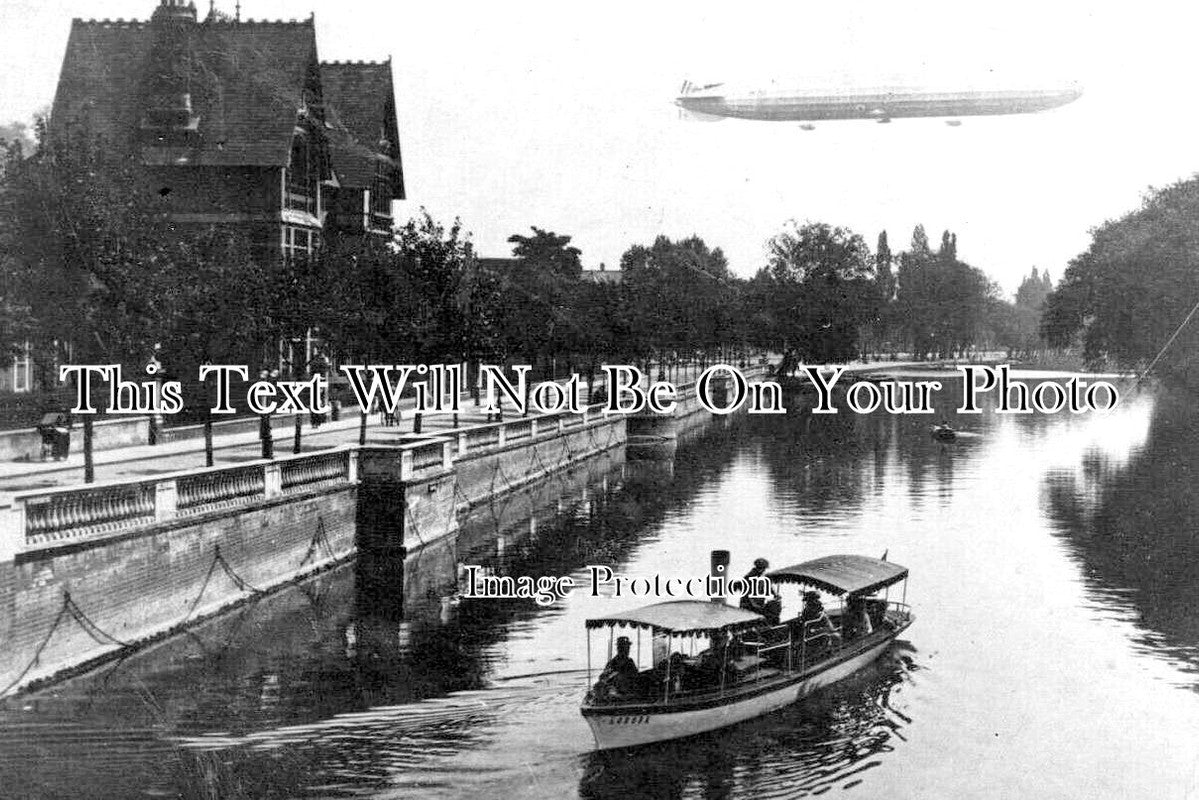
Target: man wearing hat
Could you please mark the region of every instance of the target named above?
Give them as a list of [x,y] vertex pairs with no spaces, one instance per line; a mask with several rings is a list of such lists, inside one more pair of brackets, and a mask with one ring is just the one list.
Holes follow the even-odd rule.
[[[778,617],[781,610],[781,602],[776,594],[775,598],[770,600],[758,597],[743,596],[740,601],[741,608],[764,616],[774,624],[778,623]],[[764,558],[758,558],[754,561],[753,568],[743,577],[748,581],[752,578],[763,576],[769,567],[769,562]]]
[[599,678],[601,684],[605,683],[613,688],[619,694],[625,695],[631,694],[636,685],[639,672],[636,664],[629,655],[631,643],[629,637],[621,636],[616,640],[617,654],[612,657],[605,667]]

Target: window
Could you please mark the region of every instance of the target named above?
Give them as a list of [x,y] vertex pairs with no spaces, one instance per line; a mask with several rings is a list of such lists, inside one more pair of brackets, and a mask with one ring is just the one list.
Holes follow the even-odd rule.
[[12,368],[12,390],[17,393],[26,393],[32,390],[32,360],[30,354],[30,346],[27,341],[21,349],[20,353],[14,358]]
[[298,256],[307,256],[312,253],[317,243],[316,236],[312,230],[290,225],[283,225],[281,247],[285,260],[291,260]]
[[381,165],[376,167],[376,175],[372,183],[370,201],[370,210],[372,214],[390,217],[392,212],[391,205],[392,197],[389,183]]
[[286,171],[284,208],[315,214],[317,209],[319,166],[316,162],[315,148],[307,131],[300,127],[294,137],[289,167]]

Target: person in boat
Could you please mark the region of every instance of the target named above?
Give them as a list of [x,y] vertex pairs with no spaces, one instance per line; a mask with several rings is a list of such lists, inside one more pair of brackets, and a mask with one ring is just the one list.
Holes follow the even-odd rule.
[[628,637],[622,636],[617,639],[617,653],[609,661],[599,676],[597,686],[606,688],[616,695],[630,695],[634,693],[638,683],[639,671],[636,664],[629,655],[631,642]]
[[729,649],[731,643],[728,634],[724,631],[713,631],[710,635],[710,647],[701,653],[695,671],[697,684],[703,688],[718,688],[722,682],[722,676],[727,677],[731,669],[729,662],[733,655]]
[[873,625],[868,610],[868,599],[861,597],[851,597],[848,601],[846,607],[846,620],[843,626],[846,638],[851,639],[867,635],[873,632]]
[[668,693],[673,694],[690,688],[693,676],[689,675],[690,670],[682,653],[675,651],[670,654],[668,658],[662,659],[655,667],[653,671],[654,685],[656,690],[666,689]]
[[829,618],[820,599],[819,593],[815,591],[805,591],[804,596],[804,605],[799,618],[801,630],[805,637],[811,639],[812,645],[838,647],[841,643],[841,636]]
[[[740,600],[740,608],[765,616],[771,625],[777,625],[781,611],[781,600],[776,593],[772,599],[744,596]],[[757,578],[764,575],[769,566],[769,562],[764,558],[757,558],[754,562],[753,567],[743,578],[748,581],[753,578]]]

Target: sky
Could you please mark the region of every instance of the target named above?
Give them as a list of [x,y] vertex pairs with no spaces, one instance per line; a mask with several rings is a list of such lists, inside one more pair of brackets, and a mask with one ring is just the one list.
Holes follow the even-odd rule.
[[[573,236],[587,267],[615,266],[629,245],[696,234],[725,251],[733,271],[748,277],[766,262],[765,242],[791,219],[827,222],[860,232],[872,248],[884,228],[894,251],[907,246],[916,223],[924,224],[934,245],[945,228],[958,234],[958,257],[986,271],[1009,294],[1034,265],[1059,278],[1068,260],[1088,247],[1089,229],[1138,207],[1147,189],[1190,177],[1199,169],[1199,104],[1195,103],[1194,37],[1199,7],[1175,2],[936,2],[772,3],[686,2],[376,2],[372,0],[242,0],[242,18],[303,18],[314,12],[321,59],[393,59],[408,199],[396,208],[403,219],[425,207],[439,220],[461,217],[482,256],[510,255],[509,236],[536,226]],[[935,120],[839,121],[802,131],[797,123],[732,120],[704,124],[682,120],[672,102],[683,81],[832,88],[869,85],[892,75],[936,85],[1082,85],[1084,96],[1063,108],[1030,115],[964,118],[960,128]],[[72,18],[148,18],[158,0],[0,0],[0,124],[28,119],[51,103]],[[231,12],[235,0],[218,0],[217,8]]]

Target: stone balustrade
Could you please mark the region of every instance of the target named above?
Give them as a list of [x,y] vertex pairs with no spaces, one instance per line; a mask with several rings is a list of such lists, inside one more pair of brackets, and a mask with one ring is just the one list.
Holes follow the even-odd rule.
[[207,470],[178,478],[175,482],[176,490],[176,509],[179,515],[188,515],[225,507],[247,501],[266,497],[266,469],[262,465],[227,469]]
[[411,449],[412,455],[412,466],[414,470],[421,470],[436,466],[441,468],[444,460],[442,439],[436,439],[431,441],[413,445]]
[[353,482],[355,477],[351,472],[354,461],[350,450],[338,450],[330,453],[288,461],[280,462],[280,487],[285,494],[316,488],[322,486]]
[[116,484],[59,490],[53,494],[23,499],[23,512],[26,543],[30,545],[50,544],[76,538],[117,531],[156,520],[156,493],[157,481],[143,481],[129,484]]
[[411,480],[431,472],[452,469],[455,459],[474,451],[555,435],[604,421],[602,403],[586,408],[582,414],[562,413],[528,417],[459,429],[451,434],[389,447],[348,448],[230,467],[221,467],[164,475],[144,480],[27,492],[14,496],[8,506],[0,507],[0,561],[9,560],[17,553],[54,546],[66,542],[119,535],[144,526],[252,504],[290,494],[357,483],[359,454],[398,463],[400,479]]
[[357,452],[350,448],[309,455],[303,455],[239,466],[204,469],[163,475],[150,479],[63,488],[16,494],[8,507],[0,508],[0,561],[12,558],[15,554],[78,540],[105,538],[145,526],[251,504],[276,497],[319,488],[356,483]]

